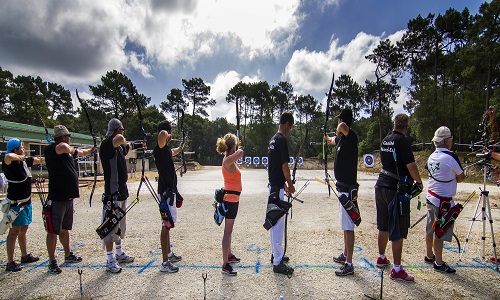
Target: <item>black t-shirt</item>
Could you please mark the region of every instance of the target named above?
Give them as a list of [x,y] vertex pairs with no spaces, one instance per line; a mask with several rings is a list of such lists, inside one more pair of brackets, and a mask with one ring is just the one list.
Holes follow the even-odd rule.
[[[397,175],[399,172],[399,176],[407,179],[411,184],[413,180],[406,165],[415,161],[414,158],[410,143],[402,133],[395,131],[393,131],[384,138],[380,149],[380,153],[382,168],[387,171]],[[396,189],[398,181],[396,179],[381,173],[377,181],[377,186],[392,189]],[[393,153],[396,153],[397,167],[396,169],[396,162]]]
[[49,191],[47,199],[55,201],[66,201],[69,199],[78,198],[79,196],[78,174],[73,160],[73,156],[67,153],[65,153],[58,155],[56,152],[56,144],[53,143],[45,148],[44,153],[47,168],[49,175]]
[[2,169],[6,178],[9,182],[7,192],[7,198],[11,200],[20,200],[25,199],[31,196],[32,178],[30,171],[27,168],[32,166],[34,161],[34,157],[26,157],[24,161],[12,161],[10,165],[5,164],[5,156],[2,161]]
[[352,185],[357,184],[357,173],[358,151],[358,138],[355,132],[350,128],[347,136],[342,135],[335,137],[336,149],[334,169],[335,179],[345,184]]
[[270,186],[277,187],[283,187],[286,181],[285,177],[282,170],[282,166],[284,163],[288,163],[290,159],[286,137],[282,133],[277,132],[272,138],[269,143],[268,149],[269,151],[268,158],[269,156],[268,174],[269,182]]
[[112,137],[108,137],[102,141],[99,149],[99,153],[104,173],[105,187],[105,195],[111,195],[118,191],[119,195],[118,200],[124,200],[128,198],[129,194],[126,184],[128,177],[127,167],[125,157],[129,150],[128,146],[121,145],[116,148],[113,148]]
[[177,182],[177,177],[172,157],[172,152],[170,148],[166,144],[163,148],[159,148],[158,144],[154,147],[153,153],[159,176],[158,183],[158,192],[161,196],[166,188],[172,188],[176,190]]

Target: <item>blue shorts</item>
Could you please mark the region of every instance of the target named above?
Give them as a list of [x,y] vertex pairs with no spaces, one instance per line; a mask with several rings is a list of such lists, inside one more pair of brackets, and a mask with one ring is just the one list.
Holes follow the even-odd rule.
[[[24,209],[21,210],[19,214],[15,220],[12,224],[12,226],[28,226],[32,221],[32,204],[30,203],[24,205]],[[19,210],[23,205],[24,204],[21,204],[15,207],[11,207],[11,209],[15,210]]]

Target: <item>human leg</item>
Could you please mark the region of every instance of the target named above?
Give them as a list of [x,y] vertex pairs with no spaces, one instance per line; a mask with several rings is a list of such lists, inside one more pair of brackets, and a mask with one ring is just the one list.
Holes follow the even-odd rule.
[[349,230],[345,230],[344,233],[345,250],[344,250],[346,254],[346,262],[351,263],[352,265],[353,253],[355,239],[355,236],[354,231]]
[[284,250],[282,245],[284,234],[285,216],[282,216],[277,222],[274,226],[270,228],[269,233],[270,231],[271,246],[273,257],[273,264],[274,266],[278,265],[281,261],[284,253],[283,254]]
[[70,245],[70,234],[69,230],[63,229],[62,229],[59,236],[59,240],[61,243],[63,247],[65,255],[66,256],[70,255],[71,250]]
[[6,241],[7,255],[7,259],[9,263],[14,261],[14,254],[16,241],[18,237],[20,230],[20,226],[13,226],[13,227],[9,229],[9,233],[8,233]]
[[227,262],[228,264],[228,258],[231,253],[231,238],[235,219],[229,219],[225,218],[225,224],[224,233],[222,241],[222,247],[223,263],[223,267]]
[[169,261],[168,260],[168,255],[170,252],[171,251],[170,246],[170,233],[169,235],[170,229],[164,226],[162,226],[160,238],[160,241],[162,249],[162,254],[163,262]]
[[20,249],[22,256],[26,256],[28,254],[27,249],[27,234],[28,226],[20,226],[19,231],[18,237],[18,241]]

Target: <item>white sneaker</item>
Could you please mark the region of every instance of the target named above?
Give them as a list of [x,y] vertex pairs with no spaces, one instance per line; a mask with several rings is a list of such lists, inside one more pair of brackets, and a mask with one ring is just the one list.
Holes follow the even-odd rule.
[[116,260],[112,260],[111,262],[107,262],[106,266],[106,270],[112,273],[119,273],[123,270],[122,269],[118,264]]
[[170,252],[168,255],[168,260],[173,263],[174,263],[178,262],[182,260],[182,256],[178,255],[174,254],[176,253]]
[[135,258],[126,254],[124,251],[121,255],[116,255],[116,261],[120,263],[129,263],[133,262]]
[[171,263],[170,261],[166,261],[161,264],[160,269],[161,272],[174,273],[179,271],[179,268]]

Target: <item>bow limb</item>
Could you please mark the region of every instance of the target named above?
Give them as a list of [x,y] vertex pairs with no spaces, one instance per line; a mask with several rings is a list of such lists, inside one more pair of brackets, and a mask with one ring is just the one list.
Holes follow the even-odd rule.
[[87,118],[89,125],[89,130],[91,134],[93,141],[93,145],[95,150],[93,154],[94,158],[93,164],[94,168],[94,179],[92,188],[89,200],[89,206],[91,207],[92,202],[92,198],[95,190],[97,180],[98,164],[97,142],[97,138],[95,134],[92,121],[90,117],[90,115],[87,108],[87,104],[80,98],[77,90],[76,89],[76,94],[77,98],[80,103],[83,110]]
[[186,140],[186,132],[184,126],[184,110],[179,108],[179,110],[181,114],[179,128],[180,126],[180,130],[182,133],[182,142],[181,140],[182,146],[181,151],[180,153],[182,163],[180,168],[179,166],[180,172],[180,176],[182,177],[186,172],[187,174],[187,167],[185,157],[184,148]]
[[328,95],[326,101],[325,117],[325,121],[323,127],[324,140],[323,145],[323,158],[324,162],[325,182],[326,183],[328,190],[328,197],[330,197],[332,188],[330,185],[330,178],[331,178],[328,172],[328,141],[326,140],[327,132],[328,134],[327,127],[327,123],[329,119],[330,100],[331,100],[334,83],[334,72],[332,75],[332,79],[331,84]]
[[[307,140],[309,133],[309,128],[307,124],[306,127],[306,131],[305,136],[303,142],[299,145],[295,155],[294,158],[294,165],[293,167],[291,176],[292,184],[295,184],[296,180],[296,173],[298,166],[298,162],[302,147],[304,146],[307,141]],[[293,197],[290,193],[288,196],[288,202],[290,202]]]
[[33,108],[40,120],[44,128],[45,132],[45,138],[48,144],[50,145],[51,143],[51,139],[50,135],[41,115],[34,105],[33,101],[30,101]]

